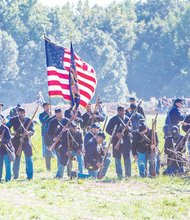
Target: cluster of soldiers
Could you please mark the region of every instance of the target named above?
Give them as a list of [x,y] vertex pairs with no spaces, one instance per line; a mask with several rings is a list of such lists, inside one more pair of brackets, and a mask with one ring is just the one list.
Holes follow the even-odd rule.
[[[159,97],[157,104],[157,111],[160,113],[167,113],[170,108],[173,104],[176,99],[177,98],[169,98],[165,96],[164,96],[160,98]],[[188,98],[182,97],[184,98],[180,98],[183,100],[183,107],[188,109],[189,107],[190,109],[190,99]]]
[[[99,179],[105,177],[111,162],[110,144],[112,144],[112,152],[115,162],[115,170],[118,178],[129,177],[132,175],[131,161],[132,155],[138,164],[139,173],[140,177],[153,176],[154,171],[158,175],[160,171],[160,153],[158,147],[158,136],[155,130],[149,128],[146,124],[146,117],[140,104],[137,105],[135,98],[130,97],[130,106],[126,110],[124,106],[118,106],[116,115],[107,122],[106,112],[101,101],[98,100],[94,109],[90,103],[86,108],[86,111],[83,115],[78,109],[74,109],[72,106],[64,112],[61,108],[56,107],[54,116],[50,110],[50,104],[46,102],[42,103],[44,111],[39,115],[39,119],[42,126],[42,152],[45,159],[46,170],[51,171],[51,159],[56,156],[57,160],[57,170],[55,178],[63,178],[66,170],[69,177],[87,178],[91,177]],[[10,182],[12,175],[15,180],[19,177],[20,162],[22,153],[24,151],[26,168],[26,175],[28,180],[33,179],[33,162],[32,158],[33,152],[33,146],[30,139],[34,132],[34,125],[33,120],[25,116],[25,109],[19,105],[15,108],[11,110],[8,122],[5,123],[4,117],[1,115],[3,104],[0,103],[0,181],[2,180],[3,162],[4,162],[6,170],[5,180]],[[163,174],[170,175],[184,172],[183,163],[178,159],[185,150],[185,145],[187,138],[181,135],[179,131],[180,122],[183,122],[183,128],[188,134],[190,126],[190,116],[183,115],[180,109],[183,105],[183,100],[178,98],[174,102],[172,107],[168,112],[164,128],[165,138],[165,152],[168,156],[168,160],[167,167]],[[78,171],[73,171],[72,166],[75,159],[78,164]],[[110,136],[110,140],[107,145],[106,140],[105,132]],[[124,162],[124,170],[122,166],[122,157]]]

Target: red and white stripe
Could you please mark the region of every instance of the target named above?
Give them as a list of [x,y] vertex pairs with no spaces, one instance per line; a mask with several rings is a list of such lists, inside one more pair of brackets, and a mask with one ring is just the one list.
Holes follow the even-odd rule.
[[[63,63],[65,70],[61,70],[54,67],[49,67],[47,68],[48,80],[48,88],[49,96],[51,97],[56,96],[60,96],[67,100],[71,100],[69,86],[69,72],[71,55],[70,54],[70,50],[69,50],[65,48],[64,58],[63,59]],[[77,74],[78,86],[80,93],[80,104],[81,106],[86,107],[94,95],[97,83],[96,75],[95,71],[92,66],[91,66],[87,63],[85,63],[75,52],[75,58],[76,70]]]

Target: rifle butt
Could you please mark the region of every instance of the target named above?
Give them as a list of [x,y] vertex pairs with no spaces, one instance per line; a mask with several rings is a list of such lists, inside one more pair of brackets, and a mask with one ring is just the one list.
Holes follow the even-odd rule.
[[17,156],[21,156],[22,152],[22,145],[20,145],[17,150],[16,153]]
[[114,147],[115,150],[119,150],[120,144],[121,144],[121,140],[120,139]]
[[155,156],[155,151],[153,150],[151,150],[151,163],[152,167],[151,172],[151,177],[156,177],[156,173],[155,162],[154,158]]
[[57,143],[56,142],[52,144],[53,145],[49,147],[48,150],[52,152],[53,152],[53,151],[55,148]]
[[98,172],[97,178],[99,179],[103,179],[104,176],[103,176],[102,172]]

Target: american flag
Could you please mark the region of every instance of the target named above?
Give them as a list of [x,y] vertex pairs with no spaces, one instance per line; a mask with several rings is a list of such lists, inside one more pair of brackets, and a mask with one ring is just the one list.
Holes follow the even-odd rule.
[[[74,87],[69,83],[71,83],[69,75],[70,71],[70,67],[72,66],[71,59],[71,53],[69,49],[57,45],[53,43],[47,38],[45,36],[45,44],[46,54],[47,68],[48,84],[48,88],[49,96],[52,97],[58,96],[62,97],[66,100],[72,101],[72,94],[71,90],[76,91]],[[92,66],[85,62],[75,53],[74,54],[76,70],[76,73],[78,88],[80,96],[80,106],[86,107],[92,98],[94,94],[97,83],[96,75],[95,71]]]

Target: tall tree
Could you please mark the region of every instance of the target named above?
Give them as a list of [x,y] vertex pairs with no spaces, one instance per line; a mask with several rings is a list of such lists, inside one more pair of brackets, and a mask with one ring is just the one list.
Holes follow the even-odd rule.
[[0,83],[1,97],[2,101],[6,104],[10,103],[10,102],[12,98],[12,94],[14,94],[14,90],[16,87],[14,86],[17,79],[18,78],[19,68],[17,64],[18,54],[18,48],[16,43],[14,40],[7,32],[0,30],[0,52],[1,56],[0,63],[0,68],[1,78]]

